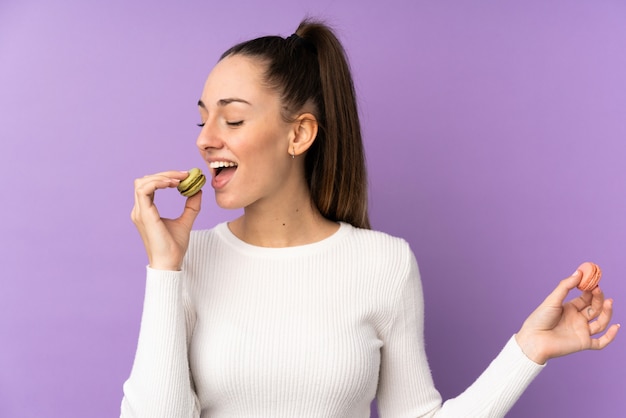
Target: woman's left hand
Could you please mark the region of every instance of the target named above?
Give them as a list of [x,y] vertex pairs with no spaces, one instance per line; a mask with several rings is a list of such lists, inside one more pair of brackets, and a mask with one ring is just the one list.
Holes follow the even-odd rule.
[[[601,289],[597,287],[592,291],[585,291],[579,297],[567,302],[564,301],[570,291],[576,288],[581,279],[581,274],[578,270],[571,276],[562,280],[555,289],[544,301],[526,320],[516,336],[517,341],[523,352],[532,360],[539,364],[543,364],[549,359],[588,349],[599,350],[605,347],[615,339],[620,325],[616,324],[609,326],[613,311],[613,299],[606,299]],[[594,339],[595,335],[603,332],[607,332]]]

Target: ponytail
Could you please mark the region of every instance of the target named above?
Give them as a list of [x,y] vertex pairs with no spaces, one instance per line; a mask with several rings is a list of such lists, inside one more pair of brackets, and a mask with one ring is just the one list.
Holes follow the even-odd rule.
[[269,86],[280,92],[286,110],[283,116],[288,121],[308,103],[312,103],[319,127],[317,137],[305,155],[305,174],[313,202],[324,217],[334,221],[343,221],[361,228],[370,228],[367,206],[367,181],[364,152],[354,86],[346,54],[341,44],[331,29],[323,23],[305,20],[300,23],[295,33],[287,38],[268,36],[254,39],[237,45],[225,52],[221,58],[236,54],[241,54],[258,58],[267,64],[265,79]]

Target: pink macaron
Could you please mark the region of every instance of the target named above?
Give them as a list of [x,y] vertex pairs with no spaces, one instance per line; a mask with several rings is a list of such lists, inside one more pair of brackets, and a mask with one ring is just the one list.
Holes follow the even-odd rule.
[[602,276],[602,272],[599,266],[594,263],[590,262],[584,262],[577,268],[582,274],[582,278],[580,282],[577,287],[583,291],[590,291],[597,287]]

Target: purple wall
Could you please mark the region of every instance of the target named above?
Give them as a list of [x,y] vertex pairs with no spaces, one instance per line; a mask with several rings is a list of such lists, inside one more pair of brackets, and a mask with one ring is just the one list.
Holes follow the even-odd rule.
[[[202,163],[194,147],[198,118],[195,105],[208,72],[222,50],[238,41],[262,34],[291,34],[304,14],[325,17],[336,25],[350,55],[360,99],[371,180],[371,210],[374,227],[407,238],[420,261],[426,295],[427,348],[436,384],[446,398],[454,396],[470,384],[543,297],[581,262],[590,259],[604,267],[604,290],[617,300],[614,322],[624,322],[626,249],[626,4],[618,1],[402,1],[372,2],[340,0],[256,2],[250,1],[126,2],[2,0],[0,11],[0,172],[5,191],[0,208],[0,246],[0,417],[110,417],[118,415],[122,384],[129,372],[135,349],[143,294],[145,254],[129,217],[134,177],[165,169],[185,169]],[[515,406],[510,417],[617,417],[626,409],[625,335],[602,353],[588,352],[552,361]],[[209,192],[196,227],[208,227],[235,215],[217,209]],[[174,191],[157,196],[165,216],[177,215],[181,201]]]

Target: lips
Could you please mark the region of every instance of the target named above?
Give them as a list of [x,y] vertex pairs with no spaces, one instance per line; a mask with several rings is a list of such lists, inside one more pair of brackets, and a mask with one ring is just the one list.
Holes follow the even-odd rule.
[[211,184],[216,190],[222,188],[230,181],[234,174],[237,168],[237,163],[230,161],[225,160],[221,161],[212,161],[209,163],[213,176]]

